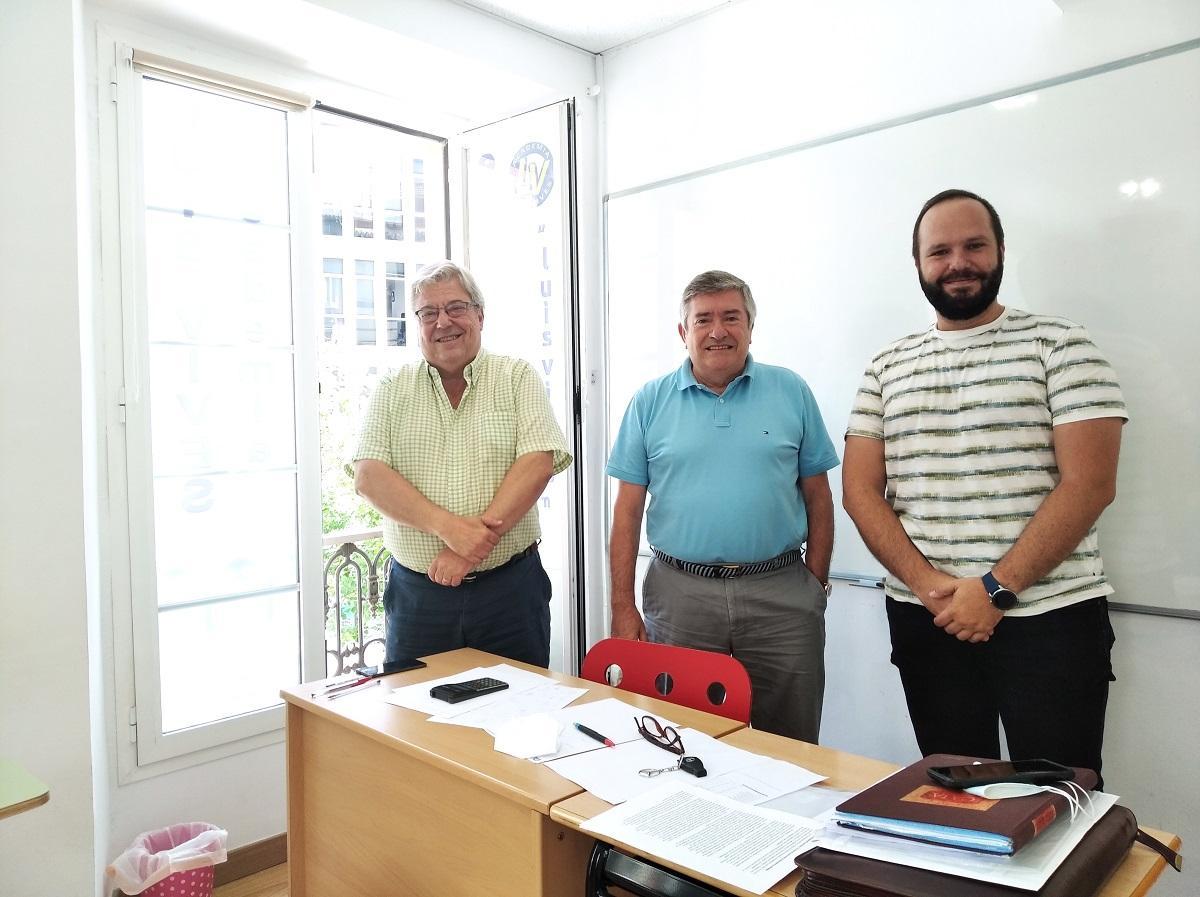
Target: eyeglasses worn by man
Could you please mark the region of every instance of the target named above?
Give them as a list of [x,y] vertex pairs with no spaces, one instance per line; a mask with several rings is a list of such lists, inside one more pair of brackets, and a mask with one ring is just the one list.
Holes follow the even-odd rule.
[[485,301],[469,271],[447,260],[423,269],[410,287],[410,306],[420,328],[419,343],[424,360],[383,377],[371,401],[354,456],[356,490],[384,515],[384,541],[392,556],[384,596],[387,660],[421,656],[469,646],[544,667],[549,662],[551,585],[536,551],[540,533],[536,503],[552,476],[567,468],[572,459],[535,368],[523,360],[486,352],[481,346]]

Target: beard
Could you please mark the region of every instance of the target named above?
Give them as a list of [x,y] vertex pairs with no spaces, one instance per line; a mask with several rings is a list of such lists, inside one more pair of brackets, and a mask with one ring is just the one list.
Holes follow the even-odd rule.
[[1003,275],[1003,262],[1001,259],[993,270],[978,278],[980,285],[978,292],[972,295],[955,296],[947,292],[943,284],[951,275],[945,276],[932,283],[925,280],[918,270],[918,276],[921,288],[929,302],[940,316],[948,320],[960,321],[969,320],[980,314],[996,300]]

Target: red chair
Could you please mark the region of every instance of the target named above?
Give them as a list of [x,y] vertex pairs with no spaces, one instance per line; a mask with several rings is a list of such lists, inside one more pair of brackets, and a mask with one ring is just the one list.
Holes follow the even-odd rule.
[[749,724],[752,693],[750,679],[743,665],[730,655],[695,649],[626,639],[608,638],[597,642],[588,652],[583,662],[581,674],[582,678],[722,716]]
[[[609,638],[597,642],[588,652],[583,661],[581,676],[588,680],[749,723],[752,691],[748,673],[739,661],[727,654],[627,639]],[[723,894],[710,886],[640,858],[629,855],[601,841],[596,841],[588,864],[584,897],[614,897],[609,885],[621,888],[621,892],[653,897],[660,894],[675,897],[719,897]]]

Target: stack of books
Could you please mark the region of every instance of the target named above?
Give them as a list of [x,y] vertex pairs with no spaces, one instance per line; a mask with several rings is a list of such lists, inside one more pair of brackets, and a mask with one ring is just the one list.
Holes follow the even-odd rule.
[[[990,800],[936,784],[926,773],[930,767],[969,764],[977,758],[933,754],[896,773],[839,805],[833,819],[845,834],[823,838],[823,845],[795,858],[802,874],[797,897],[1052,897],[1088,897],[1095,894],[1124,858],[1137,831],[1136,820],[1126,808],[1113,806],[1114,796],[1096,794],[1093,809],[1073,825],[1064,824],[1041,840],[1035,840],[1057,820],[1071,817],[1068,799],[1055,793],[1040,793],[1024,797]],[[1097,780],[1094,771],[1075,768],[1075,783],[1090,792]],[[1036,844],[1018,857],[1013,855],[1032,842]]]
[[[1064,795],[1050,792],[1000,800],[988,799],[937,784],[928,777],[929,767],[962,765],[974,762],[974,758],[940,754],[922,759],[839,805],[834,818],[838,825],[862,831],[987,853],[1011,855],[1031,841],[1058,818],[1070,814],[1070,803]],[[1094,771],[1076,768],[1074,783],[1088,792],[1095,788],[1098,779]]]

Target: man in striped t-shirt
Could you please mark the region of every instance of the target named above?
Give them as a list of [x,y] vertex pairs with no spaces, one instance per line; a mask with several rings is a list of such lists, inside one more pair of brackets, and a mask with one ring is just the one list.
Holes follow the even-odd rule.
[[936,326],[892,343],[870,360],[847,429],[843,474],[844,504],[867,545],[889,572],[885,587],[893,660],[899,671],[921,752],[999,757],[998,720],[1002,722],[1012,758],[1045,758],[1100,771],[1113,636],[1105,597],[1113,591],[1104,573],[1094,523],[1114,498],[1121,430],[1127,414],[1114,372],[1082,327],[1070,321],[1007,308],[997,302],[1004,260],[1003,229],[989,202],[964,190],[947,190],[927,201],[913,231],[913,255],[922,289],[936,312]]

